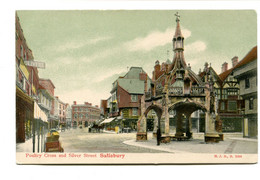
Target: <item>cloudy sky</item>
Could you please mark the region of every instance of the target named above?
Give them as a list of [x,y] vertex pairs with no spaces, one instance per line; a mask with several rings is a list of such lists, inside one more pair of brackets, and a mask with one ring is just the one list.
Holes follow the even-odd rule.
[[124,75],[131,66],[141,66],[151,76],[154,64],[157,59],[161,62],[166,61],[167,57],[167,50],[170,50],[169,57],[171,61],[173,57],[172,46],[172,39],[176,25],[174,14],[178,11],[180,15],[182,33],[185,37],[185,54],[186,62],[190,64],[193,71],[197,73],[199,69],[204,67],[205,62],[209,62],[215,70],[220,73],[222,62],[228,62],[231,68],[231,57],[238,56],[241,60],[257,43],[257,22],[256,11],[234,10],[221,11],[215,10],[208,11],[174,10],[169,11],[163,10],[153,10],[137,11],[121,10],[107,11],[90,10],[86,11],[17,11],[26,40],[28,45],[33,52],[36,61],[42,61],[46,63],[46,69],[39,69],[39,77],[51,79],[56,87],[55,91],[55,95],[60,97],[61,100],[70,104],[75,100],[79,103],[87,101],[95,105],[100,105],[100,99],[107,99],[110,95],[112,84],[120,75]]

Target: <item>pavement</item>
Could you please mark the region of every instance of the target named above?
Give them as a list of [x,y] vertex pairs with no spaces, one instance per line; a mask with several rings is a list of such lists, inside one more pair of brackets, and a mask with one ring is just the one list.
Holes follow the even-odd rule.
[[205,153],[234,154],[257,154],[258,152],[258,140],[256,139],[247,138],[239,137],[240,135],[239,133],[235,134],[236,133],[230,133],[224,134],[224,138],[226,135],[226,138],[218,143],[205,143],[204,141],[204,137],[202,133],[197,133],[199,134],[194,133],[194,138],[186,141],[172,141],[169,143],[160,143],[159,147],[158,145],[157,147],[157,142],[155,138],[153,138],[151,134],[148,136],[148,140],[146,141],[136,141],[135,139],[124,141],[123,143],[128,145],[151,149],[159,151],[162,151],[170,153],[177,153],[175,154],[184,153]]
[[[29,138],[31,139],[27,139],[24,143],[16,143],[16,152],[33,152],[33,138]],[[42,139],[40,137],[39,140],[39,151],[38,150],[38,139],[36,136],[35,141],[35,152],[42,152],[45,150],[43,150],[44,148],[44,142],[40,140]]]
[[[82,145],[82,151],[94,151],[102,148],[103,151],[108,150],[112,147],[116,146],[118,149],[118,151],[122,151],[131,153],[136,152],[154,152],[181,153],[212,153],[229,154],[233,153],[242,154],[258,154],[258,140],[249,138],[243,138],[240,133],[235,134],[235,133],[224,134],[224,141],[220,141],[219,143],[204,143],[204,133],[193,133],[193,139],[186,141],[172,141],[166,144],[162,142],[158,147],[157,145],[156,138],[153,138],[151,133],[148,134],[148,141],[136,141],[136,132],[119,134],[115,134],[114,132],[106,131],[100,134],[96,133],[84,133],[84,136],[75,134],[71,137],[70,131],[75,133],[79,131],[72,131],[70,130],[63,141],[65,147],[66,143],[65,140],[68,138],[77,138],[70,141],[75,143],[76,139],[79,144],[80,148]],[[16,152],[32,152],[32,138],[23,143],[16,143]],[[83,150],[83,144],[93,144],[92,150],[88,145]],[[37,142],[36,144],[36,153],[37,151]]]

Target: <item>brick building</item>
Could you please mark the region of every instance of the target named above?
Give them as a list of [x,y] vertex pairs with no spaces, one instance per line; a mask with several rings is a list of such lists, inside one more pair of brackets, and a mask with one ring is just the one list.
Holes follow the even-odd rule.
[[58,124],[61,125],[66,125],[66,112],[67,104],[60,100],[58,96],[55,96],[54,99],[54,115],[58,120]]
[[39,81],[40,86],[39,91],[39,97],[41,100],[41,105],[44,104],[46,104],[45,105],[44,109],[49,111],[48,113],[47,111],[49,126],[49,128],[53,128],[57,127],[59,119],[58,118],[54,116],[54,102],[55,104],[54,97],[54,91],[55,87],[51,80],[50,79],[46,79],[40,78]]
[[78,104],[76,103],[78,102],[74,101],[72,106],[71,107],[72,122],[72,126],[75,128],[76,127],[87,127],[94,123],[96,121],[100,119],[101,110],[100,109],[98,106],[92,106],[92,104],[87,102],[86,102],[83,104]]
[[[27,44],[21,27],[19,18],[16,13],[15,21],[16,35],[15,33],[16,45],[16,142],[25,142],[25,140],[31,137],[32,133],[33,122],[34,116],[34,99],[32,96],[32,84],[35,90],[33,94],[36,94],[36,88],[38,87],[37,78],[37,70],[34,75],[30,74],[35,70],[32,70],[25,65],[25,62],[29,57],[32,58],[32,53]],[[35,79],[33,84],[30,83],[33,78]]]
[[72,124],[72,111],[71,107],[67,102],[66,105],[66,110],[65,108],[66,113],[65,111],[66,117],[66,126],[67,128],[71,128]]
[[120,120],[121,123],[117,125],[122,127],[120,128],[127,128],[136,129],[136,123],[138,119],[141,114],[141,97],[144,95],[145,87],[148,83],[150,85],[151,80],[148,76],[146,72],[140,67],[131,67],[129,71],[123,76],[118,78],[112,85],[112,90],[110,91],[111,95],[107,100],[103,100],[103,106],[107,113],[109,118],[114,119]]
[[226,62],[222,64],[222,71],[220,75],[219,73],[219,76],[221,80],[221,87],[215,90],[218,98],[218,113],[222,122],[222,131],[225,132],[242,132],[242,121],[243,117],[241,112],[244,108],[244,101],[239,95],[239,88],[240,90],[239,84],[237,80],[234,76],[233,72],[237,67],[237,66],[239,62],[237,55],[231,59],[232,64],[232,68],[228,68],[228,63]]
[[100,105],[101,114],[102,118],[107,118],[108,116],[109,110],[108,106],[109,108],[108,104],[108,100],[101,100]]
[[236,67],[233,71],[234,79],[235,77],[238,81],[240,88],[239,95],[242,97],[245,102],[244,106],[244,110],[242,114],[243,116],[243,136],[246,137],[250,137],[257,138],[258,136],[258,122],[257,115],[258,117],[257,108],[257,46],[254,47],[254,48],[250,50],[248,54],[238,63]]

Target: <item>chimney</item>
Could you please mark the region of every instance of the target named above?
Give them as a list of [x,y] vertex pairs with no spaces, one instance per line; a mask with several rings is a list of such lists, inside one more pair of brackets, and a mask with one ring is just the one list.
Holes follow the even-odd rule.
[[222,73],[228,70],[228,63],[226,62],[225,61],[222,65],[222,72],[221,70]]
[[146,73],[142,72],[140,72],[139,75],[139,80],[144,81],[146,80]]
[[85,105],[88,105],[88,102],[84,102]]
[[77,104],[76,101],[73,101],[73,104],[76,105]]
[[98,108],[98,105],[96,105],[94,106]]
[[238,58],[239,57],[235,56],[231,59],[232,63],[232,67],[235,67],[238,63]]

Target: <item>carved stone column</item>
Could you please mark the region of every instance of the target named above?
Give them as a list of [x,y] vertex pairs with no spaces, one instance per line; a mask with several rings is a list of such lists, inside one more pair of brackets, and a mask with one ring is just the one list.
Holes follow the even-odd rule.
[[205,101],[206,99],[205,105],[207,110],[205,120],[205,135],[204,133],[205,142],[219,142],[220,137],[219,136],[219,135],[215,129],[215,125],[216,115],[214,111],[210,112],[211,110],[210,105],[211,107],[211,101],[210,103],[211,98],[210,95],[210,91],[207,89],[205,92],[206,96]]
[[145,113],[146,108],[145,105],[145,95],[143,95],[141,99],[141,115],[138,120],[137,125],[137,131],[136,140],[139,141],[147,140],[147,120],[144,113]]
[[190,114],[186,114],[186,136],[190,139],[192,136],[192,127],[191,114],[189,113]]
[[168,101],[169,103],[168,94],[165,98],[164,110],[165,124],[165,135],[168,136],[169,136],[170,129],[169,124],[169,119],[168,104],[169,104]]
[[183,132],[182,121],[182,113],[178,111],[176,111],[176,132],[175,136],[178,137],[183,136]]
[[156,115],[154,118],[154,123],[153,136],[155,139],[157,136],[157,132],[158,122],[158,118]]

